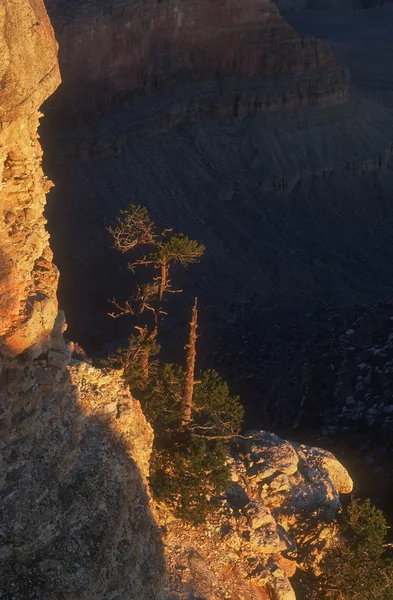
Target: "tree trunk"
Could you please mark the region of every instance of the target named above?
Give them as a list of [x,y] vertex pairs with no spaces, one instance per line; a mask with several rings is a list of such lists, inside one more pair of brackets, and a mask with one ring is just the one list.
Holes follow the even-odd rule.
[[149,351],[146,347],[141,350],[140,358],[140,362],[143,380],[147,381],[149,376]]
[[156,300],[155,313],[155,322],[154,333],[156,337],[158,333],[159,319],[161,309],[163,296],[165,291],[167,287],[168,271],[169,267],[167,263],[160,264],[160,278],[159,283]]
[[193,404],[193,397],[195,381],[195,365],[196,355],[197,325],[197,319],[198,315],[197,308],[197,297],[195,300],[190,323],[190,328],[189,341],[186,347],[187,352],[186,363],[186,373],[183,400],[183,404],[182,427],[186,427],[190,423]]

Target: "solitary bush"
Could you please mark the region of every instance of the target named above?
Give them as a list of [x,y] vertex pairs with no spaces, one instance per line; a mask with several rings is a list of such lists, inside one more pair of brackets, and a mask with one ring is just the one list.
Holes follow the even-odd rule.
[[170,501],[177,517],[196,523],[203,522],[208,514],[215,510],[218,496],[225,491],[228,481],[228,469],[225,463],[227,454],[227,444],[221,441],[202,438],[195,438],[187,431],[175,437],[167,447],[160,447],[160,442],[156,445],[151,464],[151,488],[156,498]]
[[335,546],[330,549],[321,564],[322,573],[314,583],[312,592],[306,597],[314,599],[326,598],[330,600],[393,600],[393,562],[386,555],[384,544],[388,529],[385,517],[369,500],[354,499],[344,510],[339,520],[339,539]]

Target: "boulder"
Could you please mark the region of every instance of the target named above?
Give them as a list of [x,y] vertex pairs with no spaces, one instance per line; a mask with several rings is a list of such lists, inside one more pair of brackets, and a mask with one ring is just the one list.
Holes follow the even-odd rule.
[[280,438],[272,433],[262,431],[254,435],[252,439],[245,444],[251,460],[252,466],[249,471],[248,475],[259,480],[265,479],[271,476],[275,473],[280,473],[286,475],[293,475],[297,470],[299,458],[292,444]]

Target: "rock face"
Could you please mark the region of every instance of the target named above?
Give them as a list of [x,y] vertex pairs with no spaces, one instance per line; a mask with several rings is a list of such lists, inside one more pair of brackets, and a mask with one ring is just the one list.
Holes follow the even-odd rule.
[[153,434],[143,415],[139,404],[114,374],[107,374],[86,364],[70,364],[71,348],[63,342],[64,316],[58,312],[56,295],[58,274],[52,260],[44,218],[45,193],[50,187],[41,170],[41,149],[37,138],[38,108],[59,83],[56,43],[42,0],[8,0],[0,6],[0,169],[2,182],[0,192],[0,445],[1,449],[0,596],[9,600],[35,599],[52,600],[63,597],[78,599],[158,599],[161,593],[164,563],[159,532],[150,511],[146,482]]
[[1,435],[2,449],[1,535],[0,554],[1,558],[0,595],[8,600],[69,598],[74,599],[159,599],[162,589],[164,566],[162,546],[158,528],[151,514],[146,487],[150,452],[153,436],[137,401],[132,398],[119,377],[98,370],[85,363],[73,362],[69,364],[70,348],[64,345],[61,336],[51,336],[51,349],[32,361],[15,360],[7,369],[7,384],[0,393],[1,405],[7,408]]
[[339,506],[339,494],[352,491],[352,482],[346,470],[329,452],[288,442],[266,431],[253,432],[251,439],[239,445],[229,460],[232,480],[218,514],[204,525],[195,530],[172,518],[161,505],[159,512],[163,526],[168,569],[170,577],[168,592],[173,599],[188,598],[187,593],[212,600],[228,598],[286,600],[295,600],[296,596],[289,580],[298,567],[305,567],[304,556],[307,556],[307,565],[316,564],[335,536],[334,517]]
[[338,9],[365,9],[380,6],[391,3],[392,0],[276,0],[278,8],[284,12],[303,10]]
[[349,82],[348,73],[340,64],[327,45],[312,38],[302,38],[281,18],[272,0],[226,0],[220,3],[209,0],[168,0],[163,2],[134,0],[66,2],[50,0],[48,6],[60,45],[60,62],[64,83],[56,99],[68,115],[56,114],[56,120],[81,114],[85,120],[99,109],[107,108],[125,98],[150,97],[165,91],[170,91],[170,111],[174,120],[182,118],[201,108],[217,114],[243,116],[267,109],[272,110],[302,106],[325,106],[339,102],[346,98]]
[[48,235],[44,226],[43,210],[45,205],[45,195],[51,184],[45,179],[41,167],[41,150],[36,133],[39,115],[38,110],[42,103],[55,89],[60,81],[57,59],[57,46],[42,1],[9,0],[0,7],[0,182],[0,315],[0,352],[11,356],[19,353],[44,339],[51,332],[57,313],[57,303],[56,296],[58,273],[52,262],[52,254],[48,244]]

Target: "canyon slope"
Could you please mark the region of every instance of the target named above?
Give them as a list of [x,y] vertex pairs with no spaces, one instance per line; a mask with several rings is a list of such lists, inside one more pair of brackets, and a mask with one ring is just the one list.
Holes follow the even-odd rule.
[[[65,87],[44,108],[47,118],[42,129],[47,171],[56,182],[47,211],[55,256],[61,271],[59,298],[67,311],[70,337],[92,351],[116,347],[130,333],[128,322],[109,318],[109,298],[126,299],[134,283],[124,261],[114,250],[106,228],[129,202],[144,204],[160,227],[172,227],[202,241],[208,250],[201,264],[175,278],[185,294],[171,300],[161,334],[166,358],[181,360],[186,334],[186,306],[199,296],[201,335],[199,342],[200,365],[218,368],[244,400],[248,425],[277,428],[290,437],[292,432],[350,455],[357,470],[363,471],[364,452],[384,456],[384,471],[370,466],[366,487],[376,490],[375,472],[389,472],[389,399],[365,387],[366,399],[349,389],[347,396],[356,400],[346,419],[346,397],[336,390],[348,361],[344,333],[374,304],[392,299],[393,219],[391,198],[393,189],[392,4],[376,2],[369,10],[354,9],[352,3],[320,2],[311,3],[313,10],[286,10],[284,20],[272,2],[247,2],[245,11],[237,14],[234,3],[201,3],[193,13],[193,2],[182,3],[184,20],[176,22],[177,2],[145,3],[145,13],[136,2],[49,3],[57,35],[64,50],[59,54]],[[379,421],[365,418],[381,404],[385,420],[383,441],[379,433]],[[93,65],[91,74],[78,61],[78,51]],[[302,3],[280,1],[279,8],[300,9]],[[228,76],[229,58],[236,60],[236,75]],[[383,337],[390,336],[390,316],[386,316]],[[354,381],[359,376],[349,364]]]
[[[299,535],[299,549],[316,562],[325,548],[335,537],[335,515],[340,506],[339,494],[351,492],[353,483],[346,469],[327,451],[289,442],[267,432],[255,432],[236,446],[228,460],[231,470],[231,484],[214,519],[196,529],[174,518],[167,506],[151,501],[148,484],[149,464],[153,434],[137,400],[132,397],[119,372],[95,368],[88,362],[76,358],[72,343],[63,338],[66,326],[63,312],[58,310],[56,297],[58,273],[53,263],[43,211],[50,185],[41,168],[42,153],[37,134],[40,105],[59,83],[56,43],[42,0],[12,0],[0,9],[2,36],[0,51],[1,94],[0,121],[1,174],[0,207],[2,269],[0,273],[1,312],[0,365],[1,450],[0,597],[9,600],[55,600],[66,597],[77,600],[183,600],[198,597],[208,600],[240,599],[251,600],[295,600],[295,594],[288,579],[303,562],[295,541]],[[310,539],[304,540],[304,526],[309,528]]]
[[[99,349],[105,342],[121,339],[126,325],[108,318],[108,298],[127,296],[132,282],[121,258],[110,249],[111,239],[105,228],[129,202],[144,204],[158,223],[199,238],[208,249],[202,264],[180,281],[189,299],[198,291],[207,345],[218,362],[222,356],[221,341],[228,352],[222,366],[235,378],[239,359],[246,369],[251,354],[255,367],[296,333],[300,343],[315,330],[314,312],[345,312],[357,304],[368,304],[391,295],[390,261],[393,253],[389,196],[392,184],[393,107],[389,96],[392,12],[388,6],[368,11],[334,12],[298,35],[279,15],[272,2],[249,2],[240,22],[232,21],[232,2],[206,21],[206,28],[189,16],[171,32],[163,27],[178,5],[172,2],[157,4],[145,23],[146,56],[153,52],[155,31],[160,31],[162,66],[152,60],[151,69],[163,71],[159,89],[150,84],[155,77],[136,75],[133,53],[128,49],[122,54],[121,40],[126,37],[139,58],[142,52],[139,33],[127,34],[127,27],[140,27],[138,3],[64,4],[50,3],[58,38],[66,48],[60,56],[64,88],[45,108],[48,118],[41,134],[47,151],[47,170],[57,183],[48,211],[49,226],[54,235],[54,250],[61,269],[60,298],[67,311],[71,336],[91,349]],[[71,52],[86,54],[89,43],[103,50],[101,20],[114,35],[101,71],[100,94],[94,95],[96,66],[91,75],[81,70]],[[217,43],[204,64],[192,62],[180,70],[179,61],[193,56],[193,44],[206,29],[207,43]],[[243,55],[233,79],[226,80],[227,56]],[[318,36],[331,40],[339,61],[327,44],[310,39],[314,27]],[[372,53],[362,41],[366,31],[375,32]],[[86,119],[83,97],[89,92],[93,104]],[[117,15],[135,8],[135,20],[117,19]],[[248,101],[256,95],[270,98],[269,103]],[[234,324],[245,333],[242,337],[231,335]],[[248,31],[247,44],[240,43],[240,31]],[[73,301],[75,288],[82,297],[77,306]],[[301,13],[290,22],[300,29]],[[310,83],[316,94],[301,93]],[[97,113],[95,102],[104,102],[106,107]],[[64,115],[75,115],[73,122],[64,123]],[[206,2],[196,14],[205,17]],[[354,80],[350,91],[347,65]],[[213,62],[221,83],[213,76]],[[198,23],[198,34],[188,37]]]

